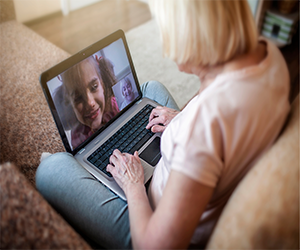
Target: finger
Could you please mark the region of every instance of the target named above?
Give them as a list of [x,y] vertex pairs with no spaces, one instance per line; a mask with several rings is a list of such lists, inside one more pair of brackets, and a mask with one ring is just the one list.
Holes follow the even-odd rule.
[[121,154],[121,152],[117,149],[116,148],[113,152],[113,154]]
[[[121,165],[122,160],[124,160],[124,157],[122,153],[117,149],[115,149],[109,159],[109,162],[115,167]],[[126,160],[125,161],[126,163]]]
[[139,156],[138,152],[136,151],[135,150],[133,157],[134,155],[134,157],[138,162],[139,164],[141,162]]
[[161,117],[157,117],[153,119],[147,124],[146,129],[150,129],[151,127],[155,125],[162,124],[164,123],[164,118],[160,116]]
[[137,151],[136,150],[132,156],[132,161],[133,165],[138,166],[143,169],[142,164]]
[[112,174],[114,178],[118,176],[119,176],[119,177],[124,175],[127,171],[127,169],[123,167],[121,168],[116,167],[110,164],[109,163],[106,167],[106,171],[110,172]]
[[110,172],[113,176],[115,175],[114,170],[115,172],[115,167],[113,165],[109,164],[108,164],[106,168],[106,171]]
[[122,154],[118,149],[115,149],[112,154],[113,155],[118,159],[122,158],[123,155]]
[[162,107],[158,106],[159,107],[154,108],[150,114],[149,118],[149,122],[150,121],[154,118],[160,115],[160,114]]
[[166,127],[167,126],[155,125],[153,127],[152,125],[151,131],[154,133],[159,133],[164,131]]
[[155,118],[156,117],[157,117],[156,111],[154,109],[150,114],[149,118],[149,122],[151,122],[151,120]]
[[113,166],[117,158],[116,157],[113,153],[109,158],[109,161]]

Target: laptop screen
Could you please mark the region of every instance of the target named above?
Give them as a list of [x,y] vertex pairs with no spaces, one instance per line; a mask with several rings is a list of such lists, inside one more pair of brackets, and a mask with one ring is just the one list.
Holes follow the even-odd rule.
[[86,57],[50,79],[46,81],[47,91],[51,98],[51,102],[53,106],[51,110],[64,142],[67,151],[75,152],[82,146],[111,123],[120,113],[130,106],[131,103],[140,98],[140,90],[136,78],[135,73],[131,66],[132,62],[122,38],[120,38]]

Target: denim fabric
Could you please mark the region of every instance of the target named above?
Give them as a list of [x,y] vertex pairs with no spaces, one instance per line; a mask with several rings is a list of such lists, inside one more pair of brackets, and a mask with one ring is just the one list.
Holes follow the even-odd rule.
[[[94,248],[121,249],[132,248],[131,241],[128,207],[126,202],[121,199],[98,181],[81,166],[71,154],[67,153],[56,153],[43,160],[37,170],[36,175],[36,185],[38,190],[51,205],[80,233],[83,235]],[[179,110],[177,105],[172,97],[164,86],[158,82],[154,81],[143,83],[141,90],[144,97],[148,97],[162,105]]]
[[141,89],[143,96],[148,98],[158,103],[163,106],[178,110],[179,112],[179,108],[175,101],[167,89],[160,82],[154,81],[148,81],[150,82],[146,82],[141,85]]

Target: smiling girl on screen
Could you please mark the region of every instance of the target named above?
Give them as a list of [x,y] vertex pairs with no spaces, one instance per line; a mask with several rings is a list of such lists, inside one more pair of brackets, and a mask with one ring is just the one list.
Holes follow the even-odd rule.
[[[115,98],[113,95],[111,88],[114,83],[113,77],[107,66],[108,61],[101,57],[98,61],[92,56],[91,56],[61,74],[62,81],[66,90],[67,98],[69,99],[79,123],[71,131],[71,138],[72,147],[75,148],[78,146],[116,115],[119,111],[119,109]],[[105,82],[103,78],[107,78]]]

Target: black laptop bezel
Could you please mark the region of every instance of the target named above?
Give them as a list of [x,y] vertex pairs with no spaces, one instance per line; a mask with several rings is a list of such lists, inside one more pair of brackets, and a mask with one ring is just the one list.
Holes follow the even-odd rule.
[[[77,53],[73,55],[49,69],[44,72],[40,75],[40,83],[45,96],[52,115],[55,122],[63,143],[65,150],[73,155],[75,155],[79,152],[90,142],[96,137],[105,129],[110,125],[127,110],[131,107],[138,101],[142,98],[142,94],[133,63],[126,39],[124,31],[120,29]],[[120,39],[122,39],[129,63],[132,74],[137,86],[138,96],[135,101],[134,101],[121,111],[110,121],[106,125],[102,127],[97,131],[89,138],[81,144],[76,148],[72,150],[67,137],[63,126],[61,122],[48,87],[47,82],[56,77],[60,74],[81,61],[101,50],[111,44]]]

